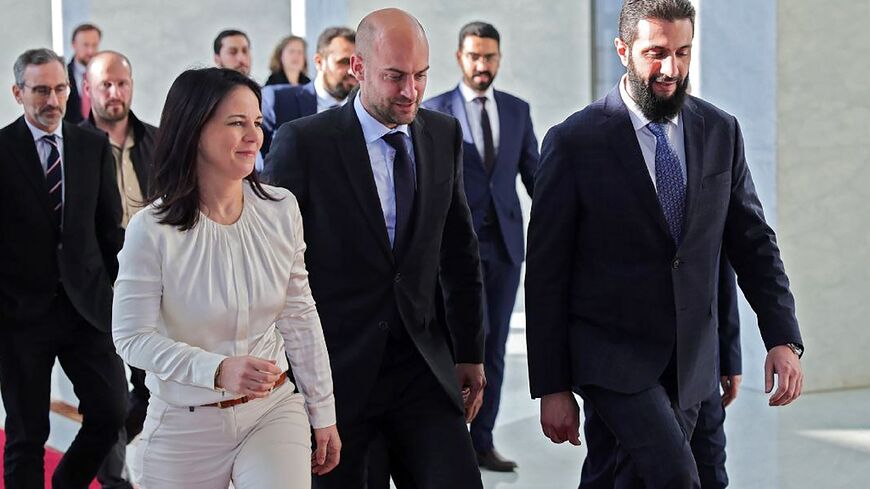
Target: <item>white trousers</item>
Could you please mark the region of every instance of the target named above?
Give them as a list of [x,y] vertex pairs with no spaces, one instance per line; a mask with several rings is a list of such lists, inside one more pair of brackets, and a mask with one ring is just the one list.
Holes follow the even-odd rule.
[[267,397],[229,408],[197,407],[192,411],[187,407],[170,406],[153,395],[150,400],[147,415],[131,466],[134,478],[141,489],[227,489],[231,480],[235,489],[311,489],[311,433],[301,394],[293,394],[293,383],[286,382]]

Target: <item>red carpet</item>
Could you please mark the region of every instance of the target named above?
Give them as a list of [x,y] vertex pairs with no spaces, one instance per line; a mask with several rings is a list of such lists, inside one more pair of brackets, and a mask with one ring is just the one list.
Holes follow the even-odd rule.
[[[46,489],[50,489],[50,483],[51,475],[58,464],[63,454],[60,452],[50,447],[46,447],[45,452],[45,471]],[[0,460],[2,460],[5,443],[5,432],[0,429]],[[3,481],[3,467],[1,462],[0,465],[0,489],[5,489],[5,485]],[[100,485],[94,480],[89,487],[89,489],[100,489]]]

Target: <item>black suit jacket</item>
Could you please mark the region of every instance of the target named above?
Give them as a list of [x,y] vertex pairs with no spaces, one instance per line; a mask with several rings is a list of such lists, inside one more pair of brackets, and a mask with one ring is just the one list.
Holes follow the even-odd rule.
[[[264,176],[268,182],[290,189],[299,201],[306,237],[306,263],[331,359],[339,424],[355,419],[364,407],[379,369],[391,322],[399,320],[458,410],[463,409],[450,348],[451,338],[456,362],[481,363],[483,358],[482,290],[477,243],[463,189],[462,176],[462,135],[455,118],[422,109],[410,127],[415,149],[417,186],[412,235],[398,262],[391,248],[362,130],[351,100],[343,107],[286,123],[279,128],[265,163]],[[439,270],[446,301],[446,328],[435,319],[435,293]]]
[[[150,190],[150,182],[153,165],[152,161],[157,129],[155,126],[144,122],[138,119],[132,111],[129,114],[129,122],[133,130],[135,143],[130,153],[130,156],[133,166],[143,197],[147,198]],[[107,137],[106,133],[98,128],[95,124],[92,111],[89,118],[81,122],[79,126],[91,130],[96,131]]]
[[689,96],[681,113],[684,128],[687,171],[687,196],[683,240],[677,248],[670,236],[626,108],[617,89],[551,129],[544,141],[530,224],[526,283],[527,329],[531,391],[534,397],[591,384],[629,394],[654,386],[675,354],[680,405],[686,409],[710,394],[716,379],[718,346],[715,316],[721,250],[723,244],[743,291],[756,314],[767,349],[790,342],[801,343],[792,296],[772,229],[766,223],[744,156],[742,136],[736,118],[701,100]]
[[67,64],[68,77],[70,86],[70,91],[67,103],[64,119],[70,123],[79,124],[83,119],[81,112],[81,99],[76,82],[74,74],[74,59]]
[[118,268],[116,256],[122,245],[121,208],[111,151],[106,137],[65,122],[63,126],[65,200],[63,234],[59,232],[51,217],[48,191],[33,136],[22,117],[0,131],[0,228],[7,234],[0,242],[0,323],[5,328],[16,322],[36,319],[50,307],[58,291],[59,282],[80,315],[98,330],[109,332],[111,320],[112,286]]

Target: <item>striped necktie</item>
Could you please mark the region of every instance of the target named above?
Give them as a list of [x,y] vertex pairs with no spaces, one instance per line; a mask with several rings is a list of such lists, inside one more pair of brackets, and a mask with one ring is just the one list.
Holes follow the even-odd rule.
[[49,200],[53,215],[58,228],[62,228],[63,204],[63,181],[62,160],[57,141],[55,135],[51,134],[43,136],[42,140],[49,144],[50,152],[47,160],[45,173],[46,181],[49,192]]
[[682,237],[686,195],[686,186],[684,182],[682,168],[678,157],[666,134],[666,123],[649,122],[648,127],[656,139],[655,162],[656,188],[660,204],[674,242],[679,246]]

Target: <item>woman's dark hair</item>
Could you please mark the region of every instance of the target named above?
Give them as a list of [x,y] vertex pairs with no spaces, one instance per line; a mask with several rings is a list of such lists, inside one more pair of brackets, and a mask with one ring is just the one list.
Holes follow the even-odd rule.
[[[177,77],[170,89],[165,102],[156,138],[151,177],[150,193],[145,200],[149,204],[159,200],[155,207],[160,223],[179,227],[183,231],[193,228],[199,221],[200,198],[196,167],[198,146],[203,126],[210,120],[220,102],[236,87],[247,87],[257,96],[259,106],[261,99],[260,87],[253,80],[236,71],[222,68],[189,69]],[[266,192],[260,182],[256,171],[252,171],[246,178],[257,197],[267,200],[278,200]]]

